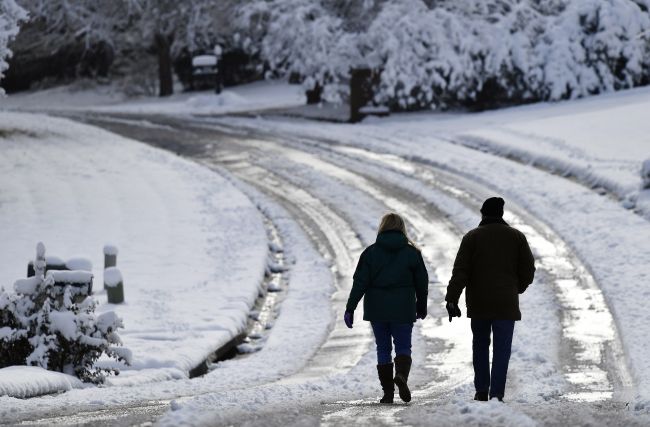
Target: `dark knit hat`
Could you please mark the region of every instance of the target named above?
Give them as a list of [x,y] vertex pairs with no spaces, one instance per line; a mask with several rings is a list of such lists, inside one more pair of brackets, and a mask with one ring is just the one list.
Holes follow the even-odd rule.
[[483,216],[496,217],[502,217],[504,213],[504,205],[505,203],[503,199],[499,197],[491,197],[484,201],[480,211]]

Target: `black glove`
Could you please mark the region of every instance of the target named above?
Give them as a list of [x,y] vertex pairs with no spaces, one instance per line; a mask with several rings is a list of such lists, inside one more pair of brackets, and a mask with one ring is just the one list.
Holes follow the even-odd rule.
[[451,322],[453,317],[461,317],[461,311],[457,304],[452,302],[447,302],[446,307],[447,310],[449,315],[449,321]]
[[428,313],[426,300],[422,300],[422,301],[418,300],[416,304],[416,318],[424,320],[426,317]]

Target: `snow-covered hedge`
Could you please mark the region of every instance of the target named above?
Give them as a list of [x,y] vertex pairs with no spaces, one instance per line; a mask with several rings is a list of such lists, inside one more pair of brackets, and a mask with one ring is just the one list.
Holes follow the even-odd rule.
[[[44,247],[39,243],[37,258],[34,263],[36,273],[33,277],[17,280],[14,286],[15,292],[0,290],[0,368],[16,365],[30,365],[74,375],[86,382],[102,383],[109,372],[118,373],[117,370],[98,368],[94,366],[99,357],[104,355],[126,363],[130,363],[130,352],[125,347],[120,347],[121,341],[116,332],[123,324],[114,312],[106,312],[99,315],[95,315],[96,301],[89,296],[78,303],[73,302],[75,292],[70,285],[62,287],[55,284],[55,271],[44,274],[45,268]],[[62,272],[75,275],[90,272]]]
[[[24,9],[17,5],[15,0],[0,0],[0,80],[2,79],[3,73],[8,67],[6,60],[11,56],[11,52],[8,47],[9,42],[16,36],[19,30],[19,23],[27,18],[27,14]],[[4,93],[0,86],[0,96]]]
[[353,18],[342,13],[336,2],[324,0],[256,0],[243,5],[242,22],[247,33],[246,46],[265,59],[271,71],[280,74],[298,73],[305,78],[308,87],[317,83],[338,90],[347,79],[350,67],[366,65],[382,71],[376,101],[400,109],[505,103],[575,98],[649,83],[650,61],[650,18],[647,0],[556,0],[545,2],[534,0],[438,0],[382,0],[366,1],[368,26],[360,29],[348,24]]

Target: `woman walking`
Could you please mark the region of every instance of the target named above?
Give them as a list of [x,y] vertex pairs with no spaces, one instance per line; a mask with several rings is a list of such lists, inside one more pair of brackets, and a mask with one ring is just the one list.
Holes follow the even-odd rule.
[[[376,342],[378,363],[377,368],[379,380],[384,393],[380,403],[393,403],[395,385],[398,386],[400,399],[408,403],[411,399],[411,395],[407,382],[411,366],[411,337],[413,324],[417,318],[424,319],[427,314],[428,275],[420,250],[408,239],[404,220],[396,213],[389,213],[382,218],[378,231],[376,242],[365,249],[361,255],[353,277],[353,284],[346,307],[344,319],[348,328],[352,328],[354,312],[360,300],[364,297],[364,320],[371,322]],[[393,378],[392,348],[391,339],[394,343],[396,355],[394,359],[395,373]]]

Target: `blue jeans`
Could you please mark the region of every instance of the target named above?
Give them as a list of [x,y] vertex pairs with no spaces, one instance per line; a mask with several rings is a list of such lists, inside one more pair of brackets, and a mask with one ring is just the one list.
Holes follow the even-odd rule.
[[[503,398],[505,390],[506,380],[510,356],[515,320],[485,320],[471,319],[471,325],[473,336],[473,363],[475,376],[474,381],[476,392],[489,392],[489,397]],[[490,374],[489,349],[491,331],[494,338],[492,369]]]
[[392,363],[392,348],[391,337],[394,343],[396,355],[411,355],[411,336],[413,323],[379,322],[372,321],[371,324],[375,337],[377,352],[377,359],[379,365]]

